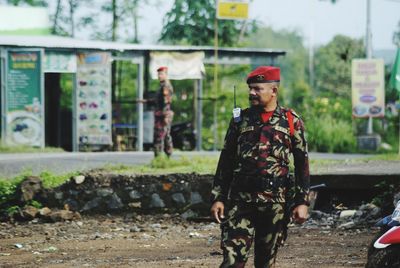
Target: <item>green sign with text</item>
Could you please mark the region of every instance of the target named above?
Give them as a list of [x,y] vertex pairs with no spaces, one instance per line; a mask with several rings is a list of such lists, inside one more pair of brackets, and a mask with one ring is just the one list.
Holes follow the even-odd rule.
[[6,92],[5,96],[6,102],[5,106],[6,108],[6,143],[10,145],[17,145],[44,146],[44,131],[42,96],[43,87],[42,78],[42,50],[8,50],[7,57]]

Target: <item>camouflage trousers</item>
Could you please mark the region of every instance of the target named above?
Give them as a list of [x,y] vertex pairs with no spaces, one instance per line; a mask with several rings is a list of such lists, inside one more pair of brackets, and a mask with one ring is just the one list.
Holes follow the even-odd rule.
[[168,156],[172,155],[173,147],[172,138],[170,133],[171,129],[171,121],[173,120],[167,121],[165,120],[164,116],[157,116],[156,114],[155,118],[154,129],[154,152],[155,156],[157,156],[162,152],[163,152]]
[[229,206],[226,220],[221,225],[222,235],[221,248],[223,251],[223,261],[220,267],[224,268],[229,267],[236,267],[234,268],[244,267],[247,260],[252,243],[254,240],[254,263],[255,267],[272,267],[275,261],[277,250],[282,242],[284,223],[284,204],[276,203],[235,203]]

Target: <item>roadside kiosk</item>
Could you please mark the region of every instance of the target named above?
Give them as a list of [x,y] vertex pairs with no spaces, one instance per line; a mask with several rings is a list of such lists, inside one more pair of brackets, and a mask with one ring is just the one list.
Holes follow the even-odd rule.
[[[201,150],[201,136],[202,122],[202,96],[204,72],[204,64],[215,64],[214,47],[143,45],[96,41],[88,41],[56,36],[0,36],[1,72],[1,141],[10,146],[26,145],[42,148],[46,146],[61,147],[68,151],[73,151],[110,149],[113,142],[113,133],[119,128],[125,129],[134,137],[131,141],[137,151],[143,151],[143,144],[152,138],[151,113],[145,113],[143,103],[138,102],[129,107],[137,107],[130,122],[112,122],[116,115],[115,94],[112,89],[116,72],[113,68],[113,62],[125,62],[135,66],[134,79],[135,83],[132,87],[136,99],[142,99],[149,86],[149,80],[158,65],[173,66],[174,73],[169,74],[171,79],[192,79],[196,80],[193,101],[195,109],[196,149]],[[237,48],[218,48],[218,64],[249,64],[254,65],[275,64],[277,57],[284,55],[286,51],[263,49]],[[60,103],[61,94],[71,94],[69,103]],[[72,92],[64,92],[61,83],[71,83]],[[147,130],[144,136],[145,126]],[[150,123],[145,124],[144,120]]]

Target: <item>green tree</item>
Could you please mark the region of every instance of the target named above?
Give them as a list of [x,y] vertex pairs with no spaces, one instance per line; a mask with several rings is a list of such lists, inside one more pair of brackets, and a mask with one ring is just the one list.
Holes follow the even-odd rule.
[[[159,40],[166,43],[175,44],[206,45],[212,45],[214,41],[214,34],[216,11],[215,0],[199,0],[193,1],[179,0],[175,0],[173,7],[165,16],[163,22],[163,29]],[[219,45],[224,46],[228,46],[237,45],[241,32],[246,33],[255,29],[255,21],[242,22],[231,20],[218,20],[218,31]]]
[[[99,5],[100,9],[95,9],[91,11],[91,13],[81,18],[79,25],[83,28],[88,28],[92,33],[91,38],[99,40],[106,40],[121,41],[133,43],[140,43],[139,30],[139,22],[141,18],[141,14],[140,9],[147,5],[156,5],[160,4],[161,0],[113,0],[111,1],[103,1]],[[101,19],[103,22],[106,17],[110,22],[105,28],[103,23],[102,25],[97,22]]]
[[52,13],[50,16],[50,20],[52,24],[51,29],[51,33],[54,35],[67,36],[74,37],[76,30],[81,29],[81,25],[79,21],[84,19],[91,20],[90,17],[81,16],[77,17],[77,14],[81,7],[86,6],[93,4],[93,0],[88,0],[84,2],[76,0],[56,0],[54,11],[50,10]]
[[46,6],[48,5],[46,0],[4,0],[6,1],[2,0],[4,1],[0,1],[0,3],[4,3],[16,6],[28,5],[29,6]]
[[351,63],[352,59],[365,57],[365,51],[362,39],[355,39],[341,35],[336,35],[333,40],[326,45],[318,48],[315,54],[315,78],[316,92],[323,96],[342,97],[340,98],[350,99],[351,95]]
[[283,57],[278,58],[277,64],[281,67],[281,73],[282,79],[280,97],[280,103],[290,106],[296,109],[300,109],[305,106],[311,89],[308,83],[308,75],[307,71],[308,65],[308,54],[303,44],[304,43],[303,38],[297,31],[283,30],[275,30],[270,27],[264,27],[260,26],[256,32],[250,34],[245,40],[245,44],[250,47],[263,48],[272,48],[282,50],[286,50],[287,54]]

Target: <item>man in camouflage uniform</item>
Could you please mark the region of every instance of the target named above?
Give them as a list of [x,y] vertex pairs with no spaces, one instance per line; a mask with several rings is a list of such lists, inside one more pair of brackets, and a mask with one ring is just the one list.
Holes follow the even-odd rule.
[[[280,68],[268,66],[262,66],[257,68],[248,75],[249,97],[251,107],[241,111],[240,117],[234,117],[230,122],[214,179],[211,198],[212,202],[211,212],[214,218],[221,224],[222,236],[221,247],[223,251],[223,261],[220,267],[244,267],[248,258],[249,250],[253,241],[255,253],[254,261],[255,267],[270,267],[274,264],[277,250],[286,236],[287,218],[285,213],[288,189],[294,191],[293,202],[290,211],[295,222],[301,223],[305,221],[308,216],[309,171],[307,146],[304,134],[303,122],[295,112],[278,105],[277,98],[280,76]],[[294,156],[295,178],[293,182],[289,178],[289,156],[291,152]],[[227,209],[227,217],[223,214]]]
[[155,117],[154,130],[154,153],[156,157],[163,151],[169,157],[172,153],[173,148],[172,139],[171,135],[170,135],[172,119],[173,119],[173,111],[171,110],[171,106],[173,90],[172,86],[168,78],[168,67],[161,67],[157,69],[158,77],[160,84],[160,88],[157,94],[156,104],[156,108],[154,113]]

